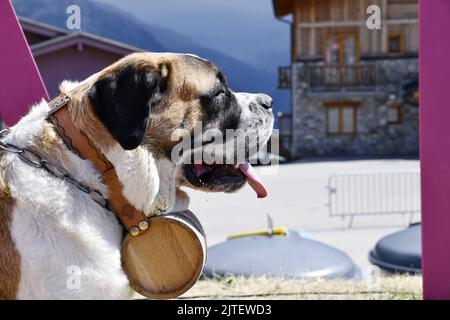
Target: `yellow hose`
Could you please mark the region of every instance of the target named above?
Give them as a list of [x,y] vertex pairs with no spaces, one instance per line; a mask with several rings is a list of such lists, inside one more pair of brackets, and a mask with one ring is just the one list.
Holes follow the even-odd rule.
[[271,235],[271,234],[275,236],[286,236],[287,234],[287,228],[285,227],[276,227],[272,229],[272,233],[271,233],[269,229],[258,230],[256,231],[243,233],[235,234],[228,236],[227,239],[232,239],[244,237],[255,236],[267,236]]

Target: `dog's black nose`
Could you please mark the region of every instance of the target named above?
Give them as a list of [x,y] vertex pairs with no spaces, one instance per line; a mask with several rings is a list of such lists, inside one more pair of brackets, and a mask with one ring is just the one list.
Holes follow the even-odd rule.
[[265,94],[259,94],[257,99],[258,103],[259,104],[266,109],[271,109],[273,104],[273,99],[269,96]]

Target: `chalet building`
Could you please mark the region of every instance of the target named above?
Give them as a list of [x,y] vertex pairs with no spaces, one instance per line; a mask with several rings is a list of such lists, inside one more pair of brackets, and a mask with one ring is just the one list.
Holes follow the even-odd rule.
[[[291,114],[279,114],[280,134],[282,145],[290,157],[325,156],[345,155],[352,156],[405,156],[418,155],[418,0],[272,0],[276,18],[291,22],[291,65],[279,68],[279,88],[291,89],[292,105]],[[381,10],[381,29],[370,30],[366,24],[368,17],[367,8],[371,5],[378,5]],[[286,15],[292,15],[288,21]]]
[[140,51],[140,49],[115,41],[84,32],[72,32],[43,23],[21,17],[20,22],[24,33],[49,94],[52,97],[59,93],[58,87],[60,82],[65,79],[74,80],[83,80],[89,76],[101,70],[124,56],[136,51]]
[[[89,76],[99,71],[123,57],[133,52],[142,51],[138,48],[134,47],[115,41],[84,32],[73,32],[29,19],[21,17],[19,19],[24,34],[46,87],[49,95],[52,98],[59,94],[59,84],[64,80],[83,80]],[[7,110],[0,110],[4,113],[8,113],[8,117],[17,121],[28,112],[29,106],[22,106],[20,109],[15,106],[7,107]],[[1,129],[4,125],[0,118],[0,127]]]

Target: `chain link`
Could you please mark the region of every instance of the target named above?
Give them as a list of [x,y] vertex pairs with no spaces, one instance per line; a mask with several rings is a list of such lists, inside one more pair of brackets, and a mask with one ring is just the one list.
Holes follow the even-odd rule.
[[6,135],[10,133],[10,129],[4,129],[0,131],[0,149],[12,153],[17,154],[20,159],[27,164],[36,168],[41,168],[43,169],[53,176],[64,180],[74,186],[79,190],[88,195],[101,206],[106,209],[111,211],[112,210],[107,199],[105,199],[99,191],[93,190],[88,186],[77,180],[69,174],[69,172],[59,165],[47,160],[39,153],[26,147],[20,147],[11,143],[8,143],[3,140]]

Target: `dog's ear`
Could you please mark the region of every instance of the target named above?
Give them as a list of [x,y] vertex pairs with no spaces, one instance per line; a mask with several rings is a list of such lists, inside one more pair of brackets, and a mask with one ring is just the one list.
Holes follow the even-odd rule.
[[168,65],[164,64],[155,68],[130,65],[124,67],[115,73],[109,74],[99,79],[91,88],[89,92],[89,96],[93,109],[94,113],[108,130],[116,141],[126,150],[131,150],[137,148],[141,143],[144,137],[149,121],[151,107],[159,103],[166,89],[169,74],[169,69]]

